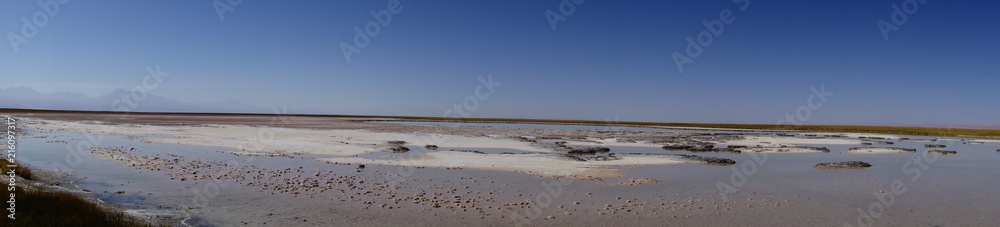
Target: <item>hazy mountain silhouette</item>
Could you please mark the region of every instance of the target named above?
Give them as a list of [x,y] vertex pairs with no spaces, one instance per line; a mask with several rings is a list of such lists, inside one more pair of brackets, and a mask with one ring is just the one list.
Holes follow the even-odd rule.
[[[139,103],[132,100],[129,90],[118,89],[104,95],[93,97],[77,93],[68,92],[48,93],[42,93],[28,87],[15,87],[4,89],[0,87],[0,108],[38,109],[55,110],[117,111],[125,110],[140,112],[210,112],[233,113],[270,113],[269,109],[233,100],[219,103],[207,103],[201,104],[181,102],[170,98],[148,94]],[[130,107],[129,102],[135,105]],[[131,100],[126,103],[126,99]]]

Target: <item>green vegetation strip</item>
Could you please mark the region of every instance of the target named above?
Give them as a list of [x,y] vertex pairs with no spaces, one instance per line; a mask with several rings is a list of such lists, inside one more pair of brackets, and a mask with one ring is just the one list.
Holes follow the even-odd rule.
[[966,129],[944,128],[918,127],[880,126],[831,125],[777,125],[755,124],[729,124],[707,123],[676,123],[654,122],[618,122],[604,121],[570,120],[528,119],[482,118],[471,118],[463,119],[432,117],[387,117],[381,118],[396,118],[410,120],[445,121],[464,122],[507,123],[531,123],[554,124],[576,124],[599,125],[637,126],[652,127],[658,126],[665,127],[689,127],[735,129],[769,130],[782,131],[806,131],[829,132],[862,133],[874,133],[923,136],[960,137],[995,138],[1000,138],[1000,130],[988,129]]
[[[380,119],[388,118],[417,121],[471,122],[492,123],[529,123],[606,125],[652,127],[658,126],[667,127],[692,127],[734,129],[775,130],[790,130],[828,132],[863,133],[874,133],[923,136],[958,137],[983,138],[1000,138],[1000,130],[992,129],[967,129],[920,127],[877,126],[837,125],[782,125],[760,124],[729,124],[707,123],[677,123],[655,122],[629,122],[607,121],[575,120],[531,119],[496,118],[454,118],[407,116],[374,116],[352,115],[324,115],[302,114],[287,114],[279,116],[321,117],[330,117]],[[188,115],[211,116],[278,116],[277,114],[241,114],[219,113],[169,113],[135,112],[85,111],[34,110],[22,109],[0,109],[0,113],[44,113],[109,114],[152,115]]]

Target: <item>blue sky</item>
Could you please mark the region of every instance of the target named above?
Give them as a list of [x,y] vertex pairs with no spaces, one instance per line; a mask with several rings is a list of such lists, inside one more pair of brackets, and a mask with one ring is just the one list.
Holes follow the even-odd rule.
[[[1000,54],[999,3],[991,1],[926,1],[885,39],[877,24],[880,19],[891,23],[892,5],[902,6],[907,1],[751,1],[747,8],[728,0],[696,1],[584,1],[570,14],[553,31],[544,13],[549,10],[559,13],[560,0],[475,1],[399,1],[402,8],[361,51],[346,61],[340,43],[354,43],[355,29],[375,19],[368,12],[386,10],[389,0],[299,1],[244,1],[220,17],[211,1],[68,1],[15,53],[9,34],[21,35],[25,19],[44,11],[37,1],[3,1],[0,5],[0,29],[7,41],[0,45],[0,87],[27,86],[46,93],[73,92],[96,96],[141,84],[147,66],[159,65],[171,75],[149,93],[191,103],[209,103],[233,100],[265,107],[286,107],[292,113],[364,114],[438,116],[475,93],[479,76],[491,75],[501,85],[471,113],[470,117],[496,117],[684,122],[773,123],[807,105],[812,88],[822,86],[834,94],[819,108],[811,108],[806,124],[1000,124],[998,78]],[[671,55],[686,52],[687,39],[707,30],[701,22],[719,19],[722,10],[731,10],[735,19],[680,72]]]

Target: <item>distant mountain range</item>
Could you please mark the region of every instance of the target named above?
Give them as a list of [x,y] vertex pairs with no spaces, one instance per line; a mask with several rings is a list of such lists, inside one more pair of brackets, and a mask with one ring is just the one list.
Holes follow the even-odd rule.
[[60,110],[109,111],[121,111],[127,106],[128,111],[143,112],[201,112],[224,113],[270,113],[269,109],[233,100],[219,103],[210,103],[198,104],[181,102],[174,99],[148,94],[140,102],[128,101],[135,103],[134,107],[130,106],[123,100],[122,96],[131,97],[130,91],[123,89],[118,89],[107,94],[95,97],[91,97],[83,94],[67,92],[49,93],[42,93],[28,87],[14,87],[4,89],[0,87],[0,108]]

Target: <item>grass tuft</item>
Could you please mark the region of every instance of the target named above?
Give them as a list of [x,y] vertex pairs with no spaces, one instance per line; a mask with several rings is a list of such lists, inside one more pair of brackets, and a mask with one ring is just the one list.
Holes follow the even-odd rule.
[[15,190],[16,198],[16,219],[10,219],[5,216],[0,219],[0,226],[23,226],[27,227],[38,226],[106,226],[110,227],[143,226],[151,226],[136,218],[120,212],[109,211],[77,195],[66,192],[50,192],[35,190],[27,190],[17,186]]
[[[4,193],[0,197],[4,201],[10,200],[10,194],[14,194],[15,204],[15,219],[8,218],[8,204],[4,202],[3,215],[0,215],[0,226],[22,226],[26,227],[43,226],[107,226],[111,227],[142,226],[152,226],[136,217],[117,211],[103,207],[76,194],[58,191],[47,191],[35,188],[26,188],[17,186],[11,191],[6,185],[2,187]],[[29,168],[19,165],[15,169],[17,175],[30,180],[36,177],[32,175]],[[0,159],[0,164],[5,172],[10,170],[6,167],[10,163],[6,160]],[[26,182],[18,182],[18,184],[29,184]]]
[[[31,171],[27,168],[20,165],[16,165],[18,166],[13,168],[15,172],[16,175],[28,180],[33,180],[33,177]],[[13,165],[6,159],[0,159],[0,170],[2,170],[4,175],[7,175],[7,172],[11,170],[8,166],[9,165]]]

